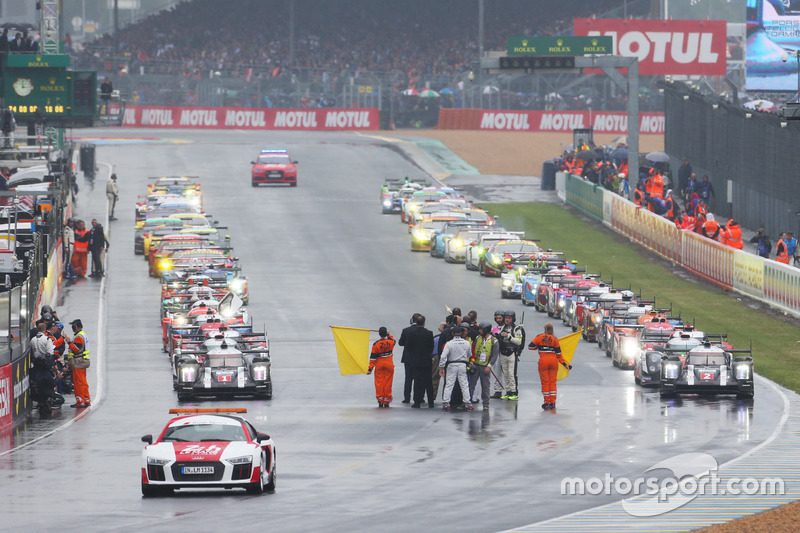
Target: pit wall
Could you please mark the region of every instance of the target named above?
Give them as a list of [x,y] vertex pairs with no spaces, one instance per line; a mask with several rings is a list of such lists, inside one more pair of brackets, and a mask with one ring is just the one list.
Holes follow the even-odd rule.
[[726,290],[732,290],[759,300],[796,317],[800,317],[800,269],[729,247],[692,232],[678,229],[672,222],[645,209],[639,208],[632,202],[622,197],[577,176],[559,172],[556,181],[559,195],[569,204],[640,245]]

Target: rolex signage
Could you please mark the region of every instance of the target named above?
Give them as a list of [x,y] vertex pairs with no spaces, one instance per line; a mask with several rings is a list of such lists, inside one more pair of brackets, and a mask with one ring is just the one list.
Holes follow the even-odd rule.
[[509,56],[517,55],[526,56],[578,56],[594,54],[612,54],[613,37],[607,36],[578,37],[568,36],[555,36],[553,37],[507,37],[507,52]]

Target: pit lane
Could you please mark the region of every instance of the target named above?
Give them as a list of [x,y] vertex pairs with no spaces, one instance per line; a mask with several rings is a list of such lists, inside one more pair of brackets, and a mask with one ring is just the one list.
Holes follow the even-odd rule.
[[[329,324],[375,328],[384,324],[397,336],[413,311],[424,313],[433,329],[445,314],[445,306],[477,309],[480,319],[489,319],[495,309],[513,308],[523,320],[530,340],[547,319],[516,301],[500,301],[497,281],[409,250],[408,233],[395,216],[381,215],[378,191],[384,177],[423,177],[422,172],[379,139],[352,134],[326,134],[170,131],[164,138],[192,141],[179,144],[116,145],[98,147],[97,159],[115,165],[121,192],[116,221],[112,227],[107,284],[107,331],[105,400],[88,416],[50,437],[1,459],[6,474],[0,485],[4,529],[23,530],[56,524],[78,524],[90,531],[191,528],[201,530],[248,526],[256,521],[273,530],[496,531],[529,524],[613,501],[613,496],[560,496],[560,482],[564,476],[641,476],[646,469],[665,458],[692,451],[708,452],[721,464],[766,441],[782,417],[784,403],[776,389],[758,380],[754,404],[728,398],[661,401],[657,392],[636,387],[629,372],[617,370],[594,344],[580,344],[570,379],[560,382],[558,413],[542,412],[535,353],[525,352],[519,368],[521,398],[518,403],[494,401],[488,414],[413,410],[399,403],[403,376],[397,349],[393,408],[377,410],[371,378],[339,375]],[[176,402],[167,358],[160,350],[157,281],[147,278],[146,263],[133,253],[133,202],[145,192],[148,175],[195,174],[202,180],[206,209],[226,227],[249,280],[253,323],[265,323],[271,339],[275,393],[272,401],[203,402],[213,406],[244,405],[256,427],[273,435],[278,451],[278,491],[274,494],[254,498],[237,493],[179,493],[174,497],[143,501],[139,489],[140,435],[160,430]],[[250,187],[249,162],[261,147],[286,147],[299,163],[298,187]],[[95,130],[85,135],[153,138],[153,130]],[[89,199],[102,205],[106,174],[99,174]],[[33,432],[55,422],[30,425]],[[557,322],[557,335],[567,331]],[[90,505],[92,522],[85,520]]]

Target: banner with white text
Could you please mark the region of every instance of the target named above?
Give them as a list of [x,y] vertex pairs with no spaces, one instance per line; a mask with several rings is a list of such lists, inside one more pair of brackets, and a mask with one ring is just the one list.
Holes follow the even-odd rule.
[[210,129],[287,130],[317,130],[321,131],[374,130],[379,129],[379,109],[347,109],[335,108],[313,109],[266,109],[211,107],[130,106],[125,111],[122,125],[126,127]]
[[[626,135],[628,130],[628,115],[624,112],[566,111],[508,111],[441,108],[437,129],[461,129],[503,131],[518,131],[571,133],[578,128],[593,128],[594,133],[602,133]],[[641,134],[664,134],[664,113],[640,113],[639,128]]]

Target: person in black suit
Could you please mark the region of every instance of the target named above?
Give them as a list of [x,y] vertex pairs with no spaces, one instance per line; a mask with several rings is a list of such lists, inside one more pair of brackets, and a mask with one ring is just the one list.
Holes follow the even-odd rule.
[[27,44],[23,39],[22,33],[17,32],[13,40],[9,44],[9,50],[12,52],[19,52],[24,50]]
[[408,356],[407,358],[408,348],[406,345],[406,341],[409,333],[417,328],[416,323],[417,317],[422,316],[418,313],[414,313],[410,320],[410,326],[403,329],[397,344],[404,347],[401,359],[401,361],[404,365],[405,378],[404,379],[404,393],[402,403],[410,403],[413,380],[413,374],[411,365]]
[[432,357],[434,346],[433,333],[425,327],[425,316],[419,315],[416,321],[416,328],[410,331],[405,340],[407,351],[406,357],[410,364],[414,381],[414,402],[411,407],[420,408],[424,396],[427,392],[429,407],[434,407],[433,391],[431,375]]

